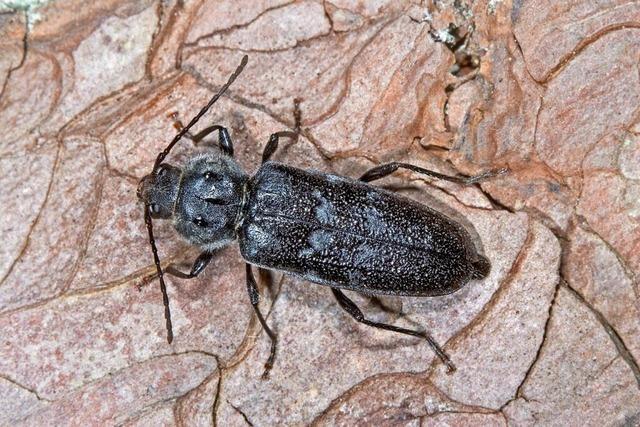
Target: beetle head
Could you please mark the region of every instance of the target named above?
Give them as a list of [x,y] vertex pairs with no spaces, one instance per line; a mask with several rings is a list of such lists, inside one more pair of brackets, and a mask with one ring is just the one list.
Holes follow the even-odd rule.
[[185,167],[177,197],[175,210],[174,223],[176,230],[192,243],[201,247],[206,250],[213,250],[226,244],[235,239],[237,226],[239,219],[244,196],[244,188],[248,178],[231,157],[213,152],[194,157]]
[[176,201],[182,170],[169,164],[163,163],[157,169],[157,170],[146,176],[140,181],[137,192],[138,198],[145,203],[149,210],[152,218],[167,219],[173,215],[174,206]]

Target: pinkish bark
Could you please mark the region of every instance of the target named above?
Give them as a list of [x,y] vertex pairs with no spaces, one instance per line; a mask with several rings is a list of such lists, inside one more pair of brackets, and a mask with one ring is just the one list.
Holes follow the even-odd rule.
[[[284,1],[180,0],[58,0],[27,9],[0,8],[0,228],[0,351],[0,425],[340,425],[619,425],[640,423],[640,55],[640,2],[573,0],[569,2],[498,0],[461,1],[317,0]],[[430,330],[459,368],[450,376],[424,342],[357,325],[338,307],[327,288],[278,274],[261,276],[262,308],[280,339],[276,362],[268,380],[259,378],[270,347],[246,296],[243,264],[235,245],[223,249],[200,277],[191,281],[168,279],[174,322],[175,343],[166,344],[161,296],[156,282],[148,280],[154,269],[135,187],[174,133],[172,113],[187,122],[228,77],[246,52],[250,62],[239,79],[198,126],[219,123],[229,127],[241,166],[254,172],[269,134],[293,127],[293,99],[302,99],[302,135],[297,144],[285,144],[276,160],[355,177],[375,164],[392,160],[407,161],[447,173],[471,174],[497,167],[509,167],[510,174],[467,189],[402,172],[387,180],[403,194],[444,210],[471,228],[492,263],[491,275],[443,298],[384,298],[385,311],[359,294],[352,297],[376,320]],[[191,262],[198,252],[179,239],[168,223],[157,222],[156,235],[164,262]],[[195,150],[187,141],[174,150],[178,162]]]

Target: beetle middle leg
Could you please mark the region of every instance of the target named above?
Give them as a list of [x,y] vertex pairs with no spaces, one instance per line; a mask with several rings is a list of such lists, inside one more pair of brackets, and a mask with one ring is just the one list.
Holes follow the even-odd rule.
[[374,167],[363,174],[359,179],[365,182],[370,182],[382,178],[391,174],[399,169],[406,169],[435,178],[465,185],[469,185],[481,182],[487,179],[503,174],[507,172],[507,168],[492,170],[473,176],[450,176],[433,171],[411,164],[400,162],[391,162]]
[[269,372],[273,366],[276,350],[276,344],[277,338],[274,332],[268,326],[258,306],[260,297],[256,281],[250,264],[246,263],[246,275],[247,287],[251,303],[261,324],[271,341],[271,345],[270,354],[268,359],[264,366],[265,369],[262,376],[264,378],[268,377]]
[[334,295],[340,306],[358,322],[377,328],[391,331],[418,337],[425,339],[442,362],[446,365],[449,372],[453,372],[456,370],[455,366],[450,359],[433,338],[425,332],[417,331],[394,326],[392,325],[367,320],[362,312],[353,301],[346,296],[341,290],[335,288],[331,288]]
[[279,142],[279,138],[284,137],[288,137],[297,140],[300,132],[301,121],[300,100],[296,98],[294,101],[294,119],[295,123],[294,125],[295,131],[283,131],[277,132],[271,135],[267,144],[263,152],[262,159],[262,164],[269,160],[273,153],[277,150]]
[[[184,135],[196,144],[196,145],[206,137],[216,131],[219,131],[218,142],[220,149],[226,154],[233,157],[234,153],[233,144],[228,131],[225,127],[218,125],[212,125],[195,134],[188,132]],[[177,117],[173,116],[175,128],[180,131],[184,127],[181,121]]]

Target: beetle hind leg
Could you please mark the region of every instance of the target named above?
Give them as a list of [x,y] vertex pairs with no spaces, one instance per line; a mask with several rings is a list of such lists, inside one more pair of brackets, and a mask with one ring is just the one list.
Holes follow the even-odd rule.
[[374,167],[363,174],[359,179],[365,182],[371,182],[391,174],[399,169],[405,169],[435,178],[465,185],[470,185],[482,182],[493,177],[507,173],[509,169],[503,168],[490,170],[474,176],[450,176],[433,171],[411,164],[399,162],[391,162]]
[[429,345],[439,358],[447,367],[449,373],[455,372],[456,368],[448,356],[431,336],[425,332],[411,330],[383,323],[375,322],[366,319],[361,311],[354,302],[350,299],[340,290],[335,288],[331,288],[336,299],[341,307],[358,322],[377,328],[400,333],[425,339]]
[[276,346],[277,338],[274,332],[269,327],[258,306],[260,297],[256,281],[252,269],[251,265],[247,263],[246,266],[246,278],[248,291],[251,303],[253,307],[258,319],[271,341],[271,345],[270,354],[264,366],[264,371],[262,377],[264,378],[268,377],[269,372],[273,366],[276,352]]

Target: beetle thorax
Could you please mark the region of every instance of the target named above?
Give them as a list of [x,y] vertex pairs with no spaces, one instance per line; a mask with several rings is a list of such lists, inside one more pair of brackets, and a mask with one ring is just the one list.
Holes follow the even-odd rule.
[[213,153],[206,153],[198,156],[190,160],[184,168],[178,188],[173,215],[174,226],[179,233],[191,243],[209,251],[216,249],[236,239],[236,231],[243,204],[246,183],[248,178],[233,159],[223,154]]
[[138,197],[148,208],[153,219],[172,219],[176,230],[189,242],[206,250],[214,250],[234,240],[245,198],[245,189],[248,178],[232,158],[223,154],[213,152],[195,156],[182,168],[163,163],[153,173],[144,177],[138,186]]

